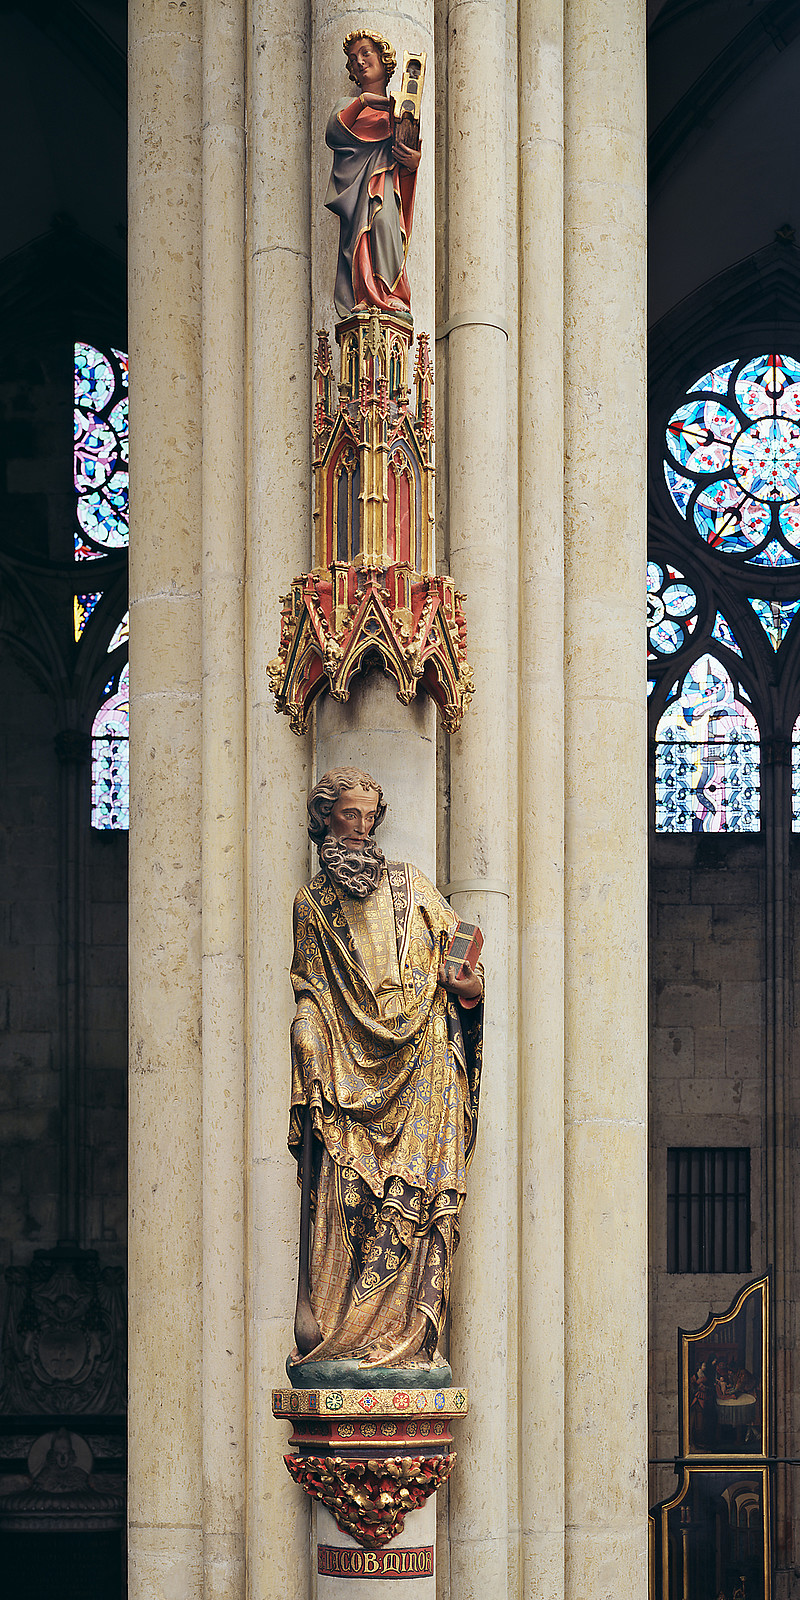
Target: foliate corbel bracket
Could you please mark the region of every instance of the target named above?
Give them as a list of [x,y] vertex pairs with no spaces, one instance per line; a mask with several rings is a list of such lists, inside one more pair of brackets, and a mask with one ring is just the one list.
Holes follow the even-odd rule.
[[456,1460],[455,1452],[434,1456],[406,1455],[357,1461],[340,1456],[314,1456],[285,1455],[284,1460],[293,1479],[311,1496],[322,1502],[341,1528],[366,1549],[380,1549],[401,1533],[408,1513],[421,1507],[429,1496],[449,1477]]

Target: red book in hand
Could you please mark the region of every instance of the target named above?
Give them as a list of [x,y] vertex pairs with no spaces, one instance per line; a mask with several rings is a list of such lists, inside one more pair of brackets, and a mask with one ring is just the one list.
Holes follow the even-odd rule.
[[452,965],[456,966],[456,977],[461,975],[464,966],[468,961],[473,973],[479,960],[484,942],[482,933],[479,926],[460,920],[457,925],[444,951],[443,958],[445,969]]

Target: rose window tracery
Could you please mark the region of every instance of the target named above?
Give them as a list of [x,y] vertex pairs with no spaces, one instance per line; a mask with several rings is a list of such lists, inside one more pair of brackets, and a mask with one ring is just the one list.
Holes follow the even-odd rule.
[[680,650],[695,628],[697,621],[697,598],[694,590],[685,580],[682,573],[670,565],[649,561],[647,565],[647,621],[649,646],[648,659],[670,655]]
[[725,555],[743,558],[749,565],[776,568],[800,564],[800,363],[788,355],[768,353],[745,362],[726,362],[693,383],[687,400],[672,413],[666,431],[665,479],[672,501],[683,520],[712,548]]

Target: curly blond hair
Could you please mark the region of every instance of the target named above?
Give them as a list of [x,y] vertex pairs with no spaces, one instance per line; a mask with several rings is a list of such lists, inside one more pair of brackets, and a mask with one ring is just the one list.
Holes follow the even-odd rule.
[[359,29],[348,33],[343,42],[343,49],[348,61],[348,74],[352,82],[357,83],[349,58],[350,47],[360,39],[367,38],[375,44],[379,52],[382,63],[386,71],[386,80],[387,86],[396,69],[397,63],[396,53],[392,45],[380,34],[367,29]]

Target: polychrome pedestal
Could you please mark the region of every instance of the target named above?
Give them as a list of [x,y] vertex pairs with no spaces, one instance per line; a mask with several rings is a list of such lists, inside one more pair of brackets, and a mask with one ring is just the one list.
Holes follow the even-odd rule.
[[313,1565],[317,1600],[343,1600],[353,1582],[360,1600],[392,1600],[392,1583],[402,1583],[405,1600],[435,1600],[435,1491],[449,1476],[456,1461],[450,1423],[469,1409],[465,1389],[349,1389],[273,1390],[273,1413],[292,1423],[291,1453],[284,1458],[292,1477],[315,1499]]

